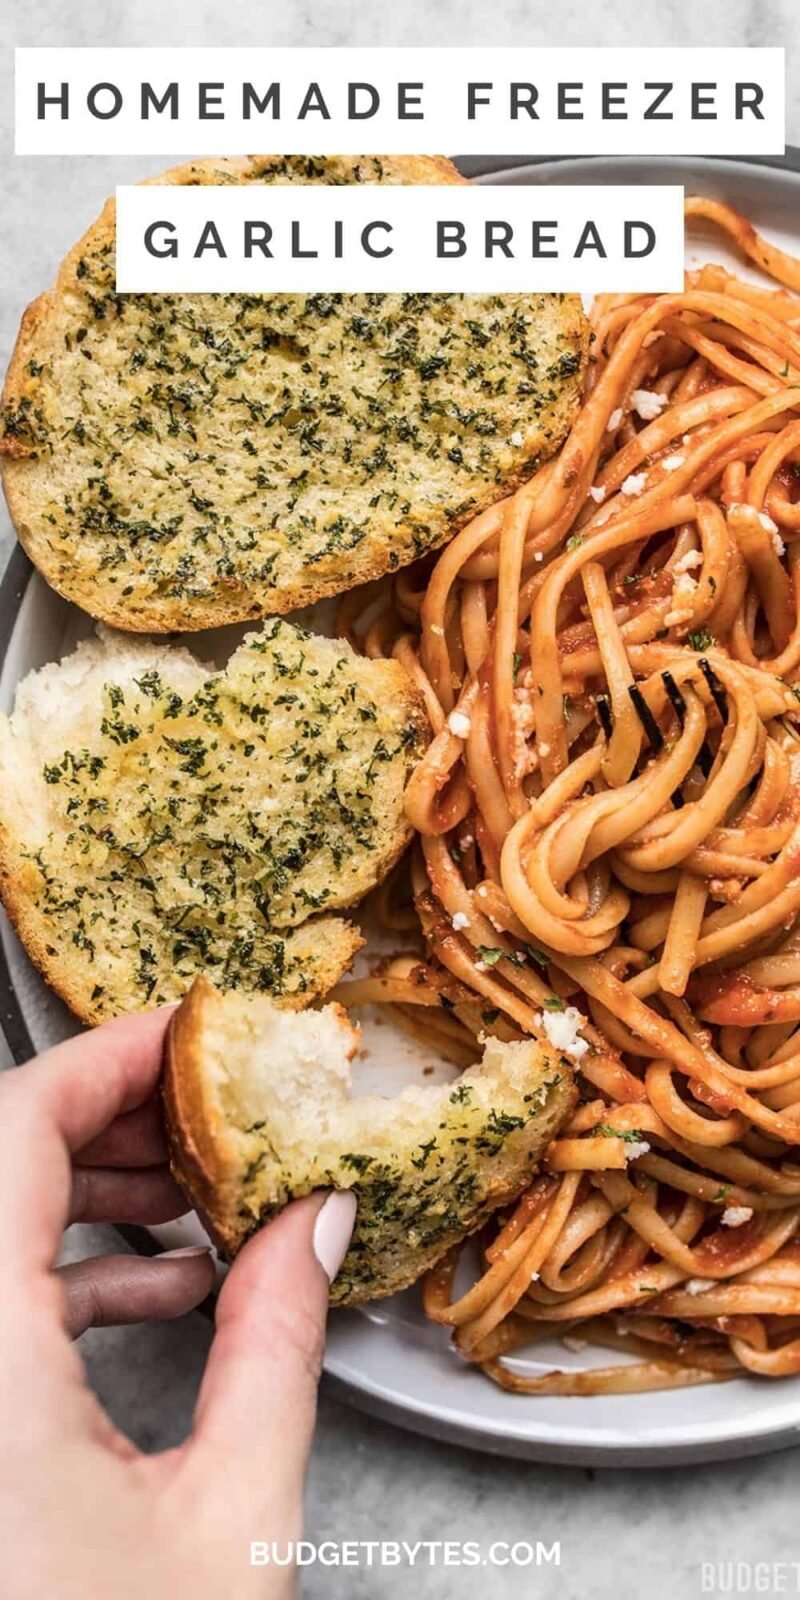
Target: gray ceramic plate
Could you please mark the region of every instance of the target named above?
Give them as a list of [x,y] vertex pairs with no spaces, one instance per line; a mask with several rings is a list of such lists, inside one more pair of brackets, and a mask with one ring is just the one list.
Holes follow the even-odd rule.
[[[476,1448],[541,1460],[617,1466],[628,1463],[669,1464],[758,1452],[800,1442],[800,1379],[771,1384],[745,1379],[723,1385],[647,1395],[584,1398],[528,1397],[505,1394],[453,1356],[442,1333],[423,1319],[415,1291],[382,1304],[332,1316],[326,1363],[327,1384],[343,1398],[401,1425]],[[609,182],[682,183],[690,190],[728,199],[771,237],[800,254],[800,153],[791,151],[784,162],[764,162],[572,158],[538,164],[469,161],[462,166],[481,181],[536,185],[556,181],[592,186]],[[86,618],[51,593],[17,549],[8,568],[0,598],[0,705],[8,709],[18,680],[32,668],[58,658],[89,625]],[[38,978],[5,923],[0,926],[0,1018],[17,1061],[74,1030],[74,1022]],[[392,1078],[417,1074],[421,1061],[382,1030],[372,1041],[372,1054],[386,1089],[387,1054]],[[550,1347],[540,1346],[518,1364],[531,1370],[586,1365],[588,1354],[575,1354],[556,1341]],[[136,1239],[146,1249],[191,1238],[198,1226],[193,1218]],[[719,238],[698,235],[689,241],[689,261],[732,259]],[[201,644],[215,655],[226,641],[204,639]]]

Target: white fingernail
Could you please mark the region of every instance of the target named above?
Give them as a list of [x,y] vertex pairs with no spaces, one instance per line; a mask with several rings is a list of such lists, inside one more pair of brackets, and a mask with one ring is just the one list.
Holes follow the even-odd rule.
[[317,1260],[325,1272],[329,1282],[333,1282],[345,1257],[353,1230],[357,1208],[356,1195],[351,1191],[334,1191],[326,1199],[316,1218],[313,1235],[313,1250]]
[[171,1259],[197,1257],[205,1255],[209,1257],[212,1253],[211,1246],[193,1245],[162,1252],[158,1258],[162,1260]]

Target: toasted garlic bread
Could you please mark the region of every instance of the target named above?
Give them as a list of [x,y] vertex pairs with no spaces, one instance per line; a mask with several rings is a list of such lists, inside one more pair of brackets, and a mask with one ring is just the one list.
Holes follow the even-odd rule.
[[[49,584],[89,613],[125,630],[169,632],[281,614],[385,573],[444,543],[474,514],[517,486],[561,441],[578,406],[588,333],[579,297],[545,295],[117,295],[115,291],[115,209],[111,203],[64,261],[54,288],[27,309],[7,377],[0,420],[0,453],[6,498],[21,541]],[[193,162],[152,180],[165,184],[462,183],[451,163],[437,158],[251,158]]]
[[0,717],[0,892],[29,953],[53,987],[86,1023],[175,999],[207,968],[221,986],[265,991],[296,1008],[328,990],[350,963],[362,937],[347,921],[330,914],[358,901],[392,866],[410,837],[403,811],[404,782],[425,741],[425,720],[417,692],[398,663],[361,659],[342,641],[317,638],[276,619],[247,637],[221,673],[207,669],[185,649],[119,635],[83,644],[67,659],[33,674],[19,687],[12,717]]
[[576,1099],[569,1065],[534,1040],[506,1044],[489,1039],[480,1064],[466,1071],[455,1084],[407,1088],[394,1098],[350,1095],[350,1064],[359,1036],[338,1004],[288,1017],[264,996],[220,995],[206,979],[199,977],[175,1015],[169,1029],[164,1091],[174,1170],[225,1256],[233,1257],[249,1236],[289,1201],[319,1188],[353,1189],[359,1205],[351,1246],[330,1293],[334,1304],[352,1305],[404,1289],[499,1207],[513,1200],[528,1184],[539,1158]]

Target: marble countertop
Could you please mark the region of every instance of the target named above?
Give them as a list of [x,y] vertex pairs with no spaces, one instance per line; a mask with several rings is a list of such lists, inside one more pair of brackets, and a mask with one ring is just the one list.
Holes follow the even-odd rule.
[[[420,1600],[489,1600],[520,1595],[566,1600],[579,1596],[683,1600],[701,1593],[701,1561],[800,1559],[796,1530],[798,1450],[714,1467],[597,1472],[502,1461],[422,1439],[365,1417],[323,1395],[310,1471],[307,1518],[308,1538],[513,1540],[537,1537],[562,1543],[562,1566],[513,1573],[506,1569],[351,1569],[345,1574],[314,1567],[305,1577],[306,1600],[393,1600],[413,1587]],[[0,235],[0,364],[5,365],[24,304],[50,283],[59,259],[116,184],[142,176],[141,160],[13,158],[11,52],[13,44],[364,44],[459,43],[592,44],[766,44],[787,46],[788,139],[800,144],[799,28],[794,0],[707,0],[702,7],[685,0],[639,0],[634,14],[639,30],[631,37],[629,10],[598,9],[585,0],[562,0],[557,8],[534,7],[522,0],[473,0],[439,0],[436,10],[416,0],[394,7],[320,0],[312,7],[294,0],[272,13],[253,0],[192,0],[166,8],[157,0],[139,0],[135,8],[117,0],[11,0],[0,23],[0,119],[3,225]],[[210,1336],[209,1324],[196,1313],[177,1323],[92,1332],[81,1342],[90,1380],[118,1424],[145,1450],[173,1445],[186,1434]],[[110,1228],[74,1228],[64,1243],[69,1258],[120,1247]]]

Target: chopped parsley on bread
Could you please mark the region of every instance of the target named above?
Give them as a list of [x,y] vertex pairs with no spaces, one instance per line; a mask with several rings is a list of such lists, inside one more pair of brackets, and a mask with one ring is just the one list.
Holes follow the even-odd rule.
[[[445,543],[477,512],[514,490],[562,441],[578,406],[587,355],[587,327],[578,296],[485,294],[117,295],[115,287],[115,209],[112,201],[63,263],[53,290],[34,301],[24,317],[5,385],[0,422],[0,456],[6,497],[20,540],[50,585],[92,615],[125,630],[167,633],[280,614],[384,574]],[[163,184],[457,184],[465,180],[442,158],[257,157],[195,161],[152,180]]]
[[204,667],[187,649],[109,633],[28,677],[18,688],[13,714],[0,720],[0,891],[26,949],[49,983],[86,1023],[178,999],[202,971],[223,988],[264,991],[287,1006],[302,1007],[336,983],[362,942],[359,930],[337,913],[361,899],[390,869],[409,840],[402,799],[407,778],[427,739],[420,697],[398,662],[359,658],[344,641],[318,638],[277,618],[247,636],[221,672]]
[[395,1097],[350,1094],[350,1065],[359,1037],[340,1005],[288,1015],[263,996],[218,993],[207,979],[199,978],[173,1017],[168,1037],[164,1093],[174,1171],[224,1254],[232,1259],[250,1235],[291,1200],[320,1188],[353,1189],[359,1202],[351,1245],[330,1293],[334,1304],[351,1305],[388,1295],[408,1286],[499,1207],[513,1201],[529,1183],[538,1160],[571,1109],[576,1096],[568,1063],[537,1041],[486,1041],[482,1061],[451,1084],[406,1088]]

